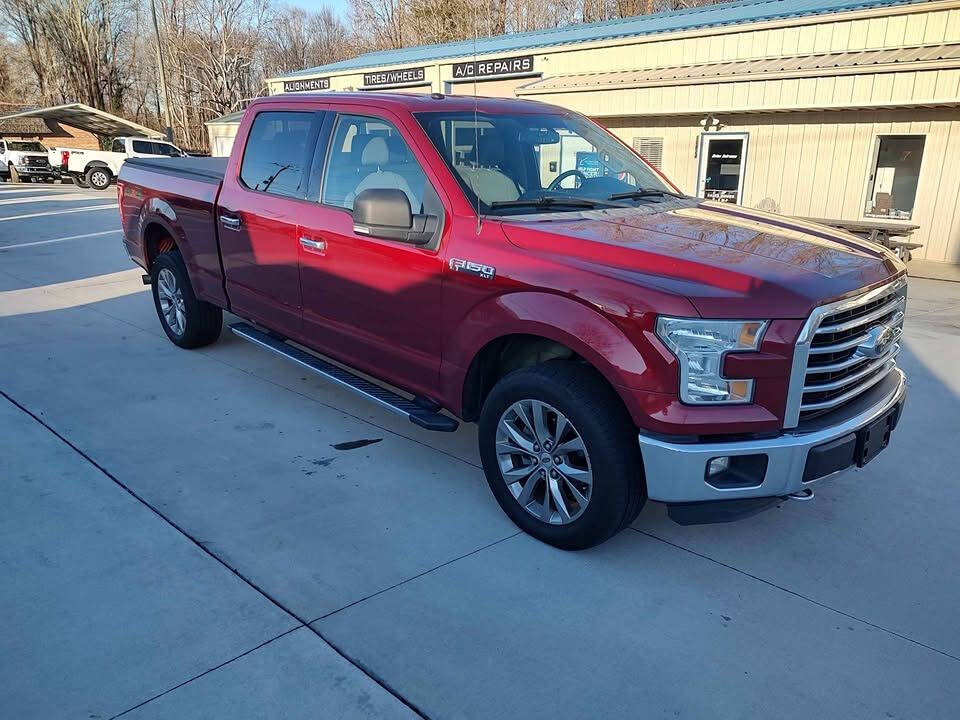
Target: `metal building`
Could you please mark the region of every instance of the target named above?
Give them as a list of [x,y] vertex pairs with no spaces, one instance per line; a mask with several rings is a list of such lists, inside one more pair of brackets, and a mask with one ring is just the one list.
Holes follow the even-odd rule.
[[922,244],[910,266],[921,275],[960,277],[960,0],[741,0],[719,5],[564,28],[366,54],[356,58],[271,79],[270,93],[389,89],[411,92],[473,93],[540,100],[570,108],[597,119],[660,168],[687,193],[791,215],[890,227],[896,232],[918,226],[911,239]]

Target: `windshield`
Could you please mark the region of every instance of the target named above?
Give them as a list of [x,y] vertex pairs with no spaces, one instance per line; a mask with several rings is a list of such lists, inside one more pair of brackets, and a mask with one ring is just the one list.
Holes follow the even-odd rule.
[[481,213],[496,215],[581,210],[585,208],[621,206],[658,200],[675,193],[654,171],[633,152],[589,120],[575,115],[545,114],[488,114],[470,112],[440,112],[416,113],[417,119],[454,173],[472,204],[479,205]]
[[47,152],[46,148],[41,143],[37,142],[8,141],[8,150],[27,152]]

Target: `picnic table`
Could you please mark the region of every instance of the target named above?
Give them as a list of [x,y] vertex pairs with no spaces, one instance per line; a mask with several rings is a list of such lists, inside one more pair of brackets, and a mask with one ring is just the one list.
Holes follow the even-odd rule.
[[900,259],[906,261],[910,260],[912,250],[922,247],[922,243],[913,242],[909,240],[913,232],[919,229],[918,225],[878,220],[845,220],[818,218],[803,218],[809,221],[845,230],[872,242],[878,243],[894,251]]

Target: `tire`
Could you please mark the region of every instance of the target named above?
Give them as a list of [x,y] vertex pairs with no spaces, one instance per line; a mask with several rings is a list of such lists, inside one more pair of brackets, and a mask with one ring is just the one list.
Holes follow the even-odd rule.
[[111,183],[112,177],[110,170],[102,166],[93,166],[86,170],[85,179],[90,188],[102,191],[108,189]]
[[[192,349],[211,344],[218,339],[222,328],[222,312],[220,308],[196,298],[188,277],[183,260],[178,249],[158,255],[151,268],[151,287],[156,310],[162,326],[169,339],[181,348]],[[174,311],[169,316],[165,309],[170,307],[172,295],[174,302]],[[180,302],[176,302],[178,291]]]
[[14,183],[21,183],[21,178],[19,174],[14,166],[10,165],[9,168],[9,182]]
[[[495,385],[483,405],[479,425],[480,456],[488,483],[501,508],[521,530],[546,543],[567,550],[585,549],[602,543],[630,524],[638,515],[646,500],[646,488],[635,426],[617,394],[593,368],[579,363],[557,360],[511,372]],[[523,422],[515,411],[519,405],[528,416],[535,402],[546,408],[546,436],[565,450],[544,461],[546,447],[539,448],[540,456],[532,452],[498,453],[498,439],[519,447],[514,435],[506,434],[500,420],[504,420],[516,430]],[[541,498],[546,499],[545,488],[554,476],[565,506],[565,517],[552,494],[544,512]],[[501,462],[516,473],[510,477],[521,478],[530,462],[536,469],[523,481],[507,482]],[[572,427],[555,437],[559,416],[563,416]],[[520,434],[536,440],[537,435],[532,426]],[[592,479],[589,486],[580,483],[585,468]],[[571,451],[578,435],[585,452]],[[570,488],[576,489],[587,503],[579,503]],[[528,483],[537,482],[525,495]],[[526,508],[517,498],[526,499]]]
[[79,174],[75,174],[70,176],[74,184],[75,185],[83,189],[88,189],[90,186],[83,177]]

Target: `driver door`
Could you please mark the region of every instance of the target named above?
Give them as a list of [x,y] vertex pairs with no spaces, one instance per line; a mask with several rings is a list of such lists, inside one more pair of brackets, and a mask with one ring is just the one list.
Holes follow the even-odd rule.
[[325,130],[327,142],[319,142],[314,164],[317,181],[313,197],[317,204],[305,208],[299,216],[300,284],[303,300],[303,330],[310,343],[336,358],[411,391],[435,397],[441,356],[441,285],[443,262],[439,254],[439,239],[425,246],[354,233],[352,209],[355,196],[364,189],[401,189],[408,195],[413,213],[424,211],[443,217],[444,208],[412,147],[393,118],[374,108],[352,106],[331,119]]

